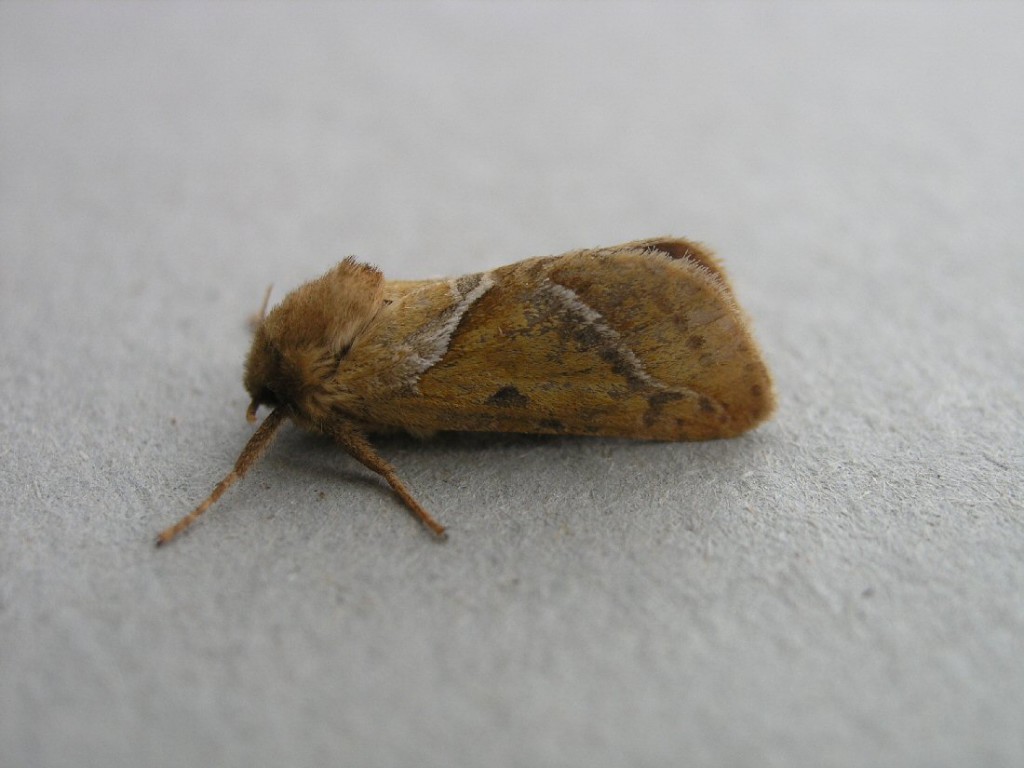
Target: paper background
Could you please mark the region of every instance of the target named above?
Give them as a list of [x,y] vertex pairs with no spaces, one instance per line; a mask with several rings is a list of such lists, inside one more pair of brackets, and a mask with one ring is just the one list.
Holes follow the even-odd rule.
[[[0,750],[7,766],[1024,765],[1024,258],[1024,12],[1019,4],[129,4],[0,4],[0,434]],[[325,442],[289,430],[259,467],[186,537],[158,552],[151,538],[209,492],[250,435],[240,374],[248,339],[245,322],[272,281],[276,297],[354,253],[401,279],[474,271],[533,256],[666,233],[711,243],[724,259],[776,377],[781,409],[766,427],[737,441],[679,445],[504,436],[378,441],[422,501],[451,529],[448,544],[434,544],[379,482]]]

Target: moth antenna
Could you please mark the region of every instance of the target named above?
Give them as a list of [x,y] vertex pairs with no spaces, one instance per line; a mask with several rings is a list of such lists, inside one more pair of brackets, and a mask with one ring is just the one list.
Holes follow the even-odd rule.
[[382,476],[416,518],[440,540],[448,539],[445,528],[422,507],[398,477],[393,467],[382,457],[377,452],[364,436],[346,425],[329,432],[345,449],[350,455],[371,470]]
[[244,447],[233,468],[217,485],[208,497],[191,512],[159,534],[156,541],[157,547],[165,545],[190,526],[201,516],[233,485],[244,476],[249,469],[263,456],[286,419],[285,410],[278,408],[270,413]]
[[249,324],[250,330],[254,332],[262,324],[265,319],[273,284],[271,282],[266,289],[259,311],[249,317]]
[[272,282],[268,286],[265,292],[258,314],[259,322],[262,322],[265,318],[267,309],[273,286]]

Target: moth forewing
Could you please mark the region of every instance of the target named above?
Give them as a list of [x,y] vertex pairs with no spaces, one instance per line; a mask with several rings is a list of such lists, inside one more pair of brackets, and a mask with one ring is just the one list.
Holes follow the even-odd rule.
[[258,324],[246,366],[245,385],[251,396],[250,417],[261,404],[274,408],[229,474],[197,509],[160,535],[163,544],[194,521],[261,456],[286,417],[306,429],[333,437],[350,455],[383,477],[420,521],[439,536],[445,531],[420,505],[366,439],[367,433],[400,429],[420,436],[443,430],[592,435],[658,440],[693,440],[736,436],[767,419],[775,406],[771,378],[720,264],[704,247],[684,239],[660,238],[533,259],[486,272],[433,281],[385,281],[378,270],[349,258],[323,276],[293,291]]
[[[773,407],[772,386],[756,345],[716,261],[693,243],[680,252],[700,253],[701,259],[678,257],[643,242],[608,249],[575,252],[558,257],[534,259],[422,289],[390,306],[395,317],[412,316],[416,322],[371,323],[360,343],[360,356],[338,396],[351,402],[367,423],[424,430],[499,431],[617,436],[637,439],[686,440],[734,436],[766,419]],[[388,350],[401,350],[401,360],[385,369],[376,364]]]

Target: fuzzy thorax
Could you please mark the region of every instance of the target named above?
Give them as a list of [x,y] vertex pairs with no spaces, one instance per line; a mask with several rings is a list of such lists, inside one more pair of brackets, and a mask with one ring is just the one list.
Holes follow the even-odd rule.
[[335,373],[357,338],[383,305],[384,279],[379,270],[349,257],[324,275],[292,292],[262,321],[256,330],[245,368],[244,384],[252,399],[251,414],[259,406],[284,407],[292,417],[302,420],[316,410],[314,403],[325,381]]

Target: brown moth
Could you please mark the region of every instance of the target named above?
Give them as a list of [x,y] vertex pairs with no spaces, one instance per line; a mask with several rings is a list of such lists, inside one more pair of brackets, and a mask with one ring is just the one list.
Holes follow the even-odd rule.
[[672,441],[733,437],[768,419],[775,405],[771,378],[720,264],[704,246],[682,239],[656,238],[610,247],[530,259],[486,272],[442,280],[386,281],[378,269],[348,257],[325,275],[294,290],[268,314],[260,313],[245,369],[244,384],[252,399],[246,415],[252,422],[260,405],[273,409],[243,450],[232,470],[194,511],[158,535],[157,544],[165,544],[190,525],[259,460],[285,421],[335,439],[350,455],[384,477],[417,519],[441,537],[445,529],[419,504],[368,440],[367,434],[401,430],[423,437],[442,430],[601,436]]

